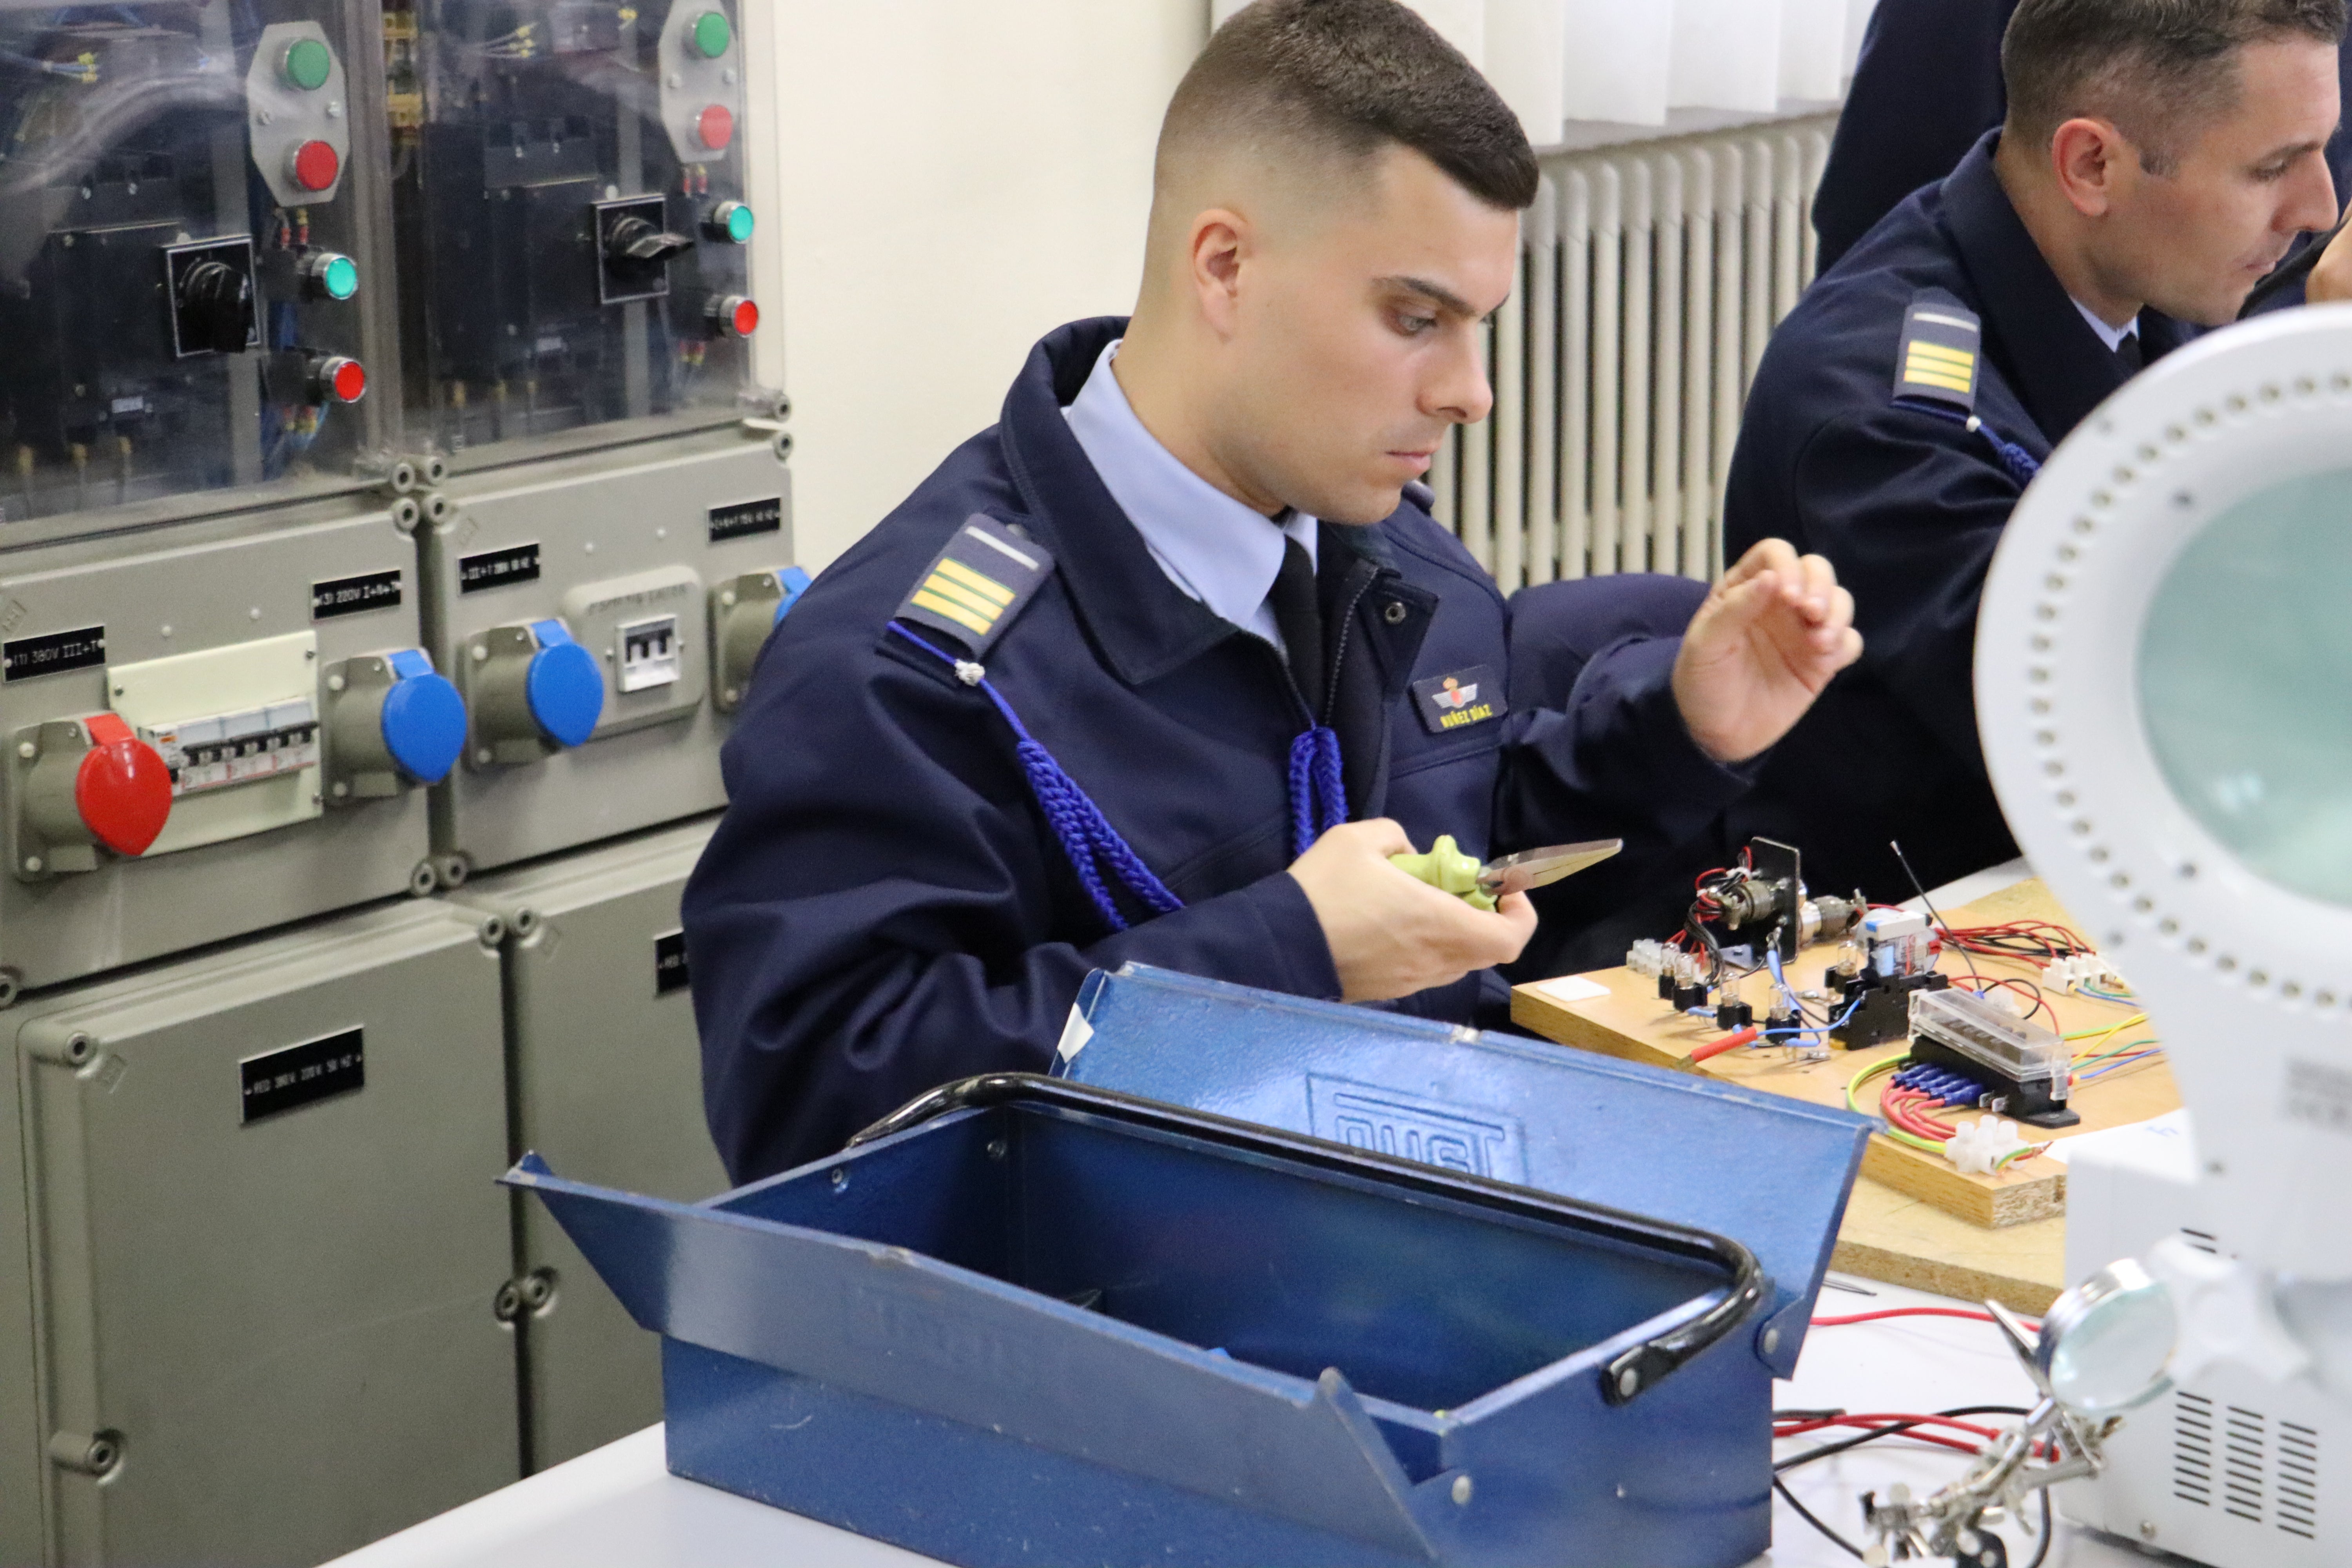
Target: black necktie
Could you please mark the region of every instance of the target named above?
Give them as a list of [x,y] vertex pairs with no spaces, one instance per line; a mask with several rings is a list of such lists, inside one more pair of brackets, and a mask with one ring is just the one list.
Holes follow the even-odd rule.
[[2136,331],[2125,336],[2114,353],[2126,380],[2135,375],[2144,367],[2143,347],[2139,334]]
[[1315,570],[1304,547],[1295,539],[1286,537],[1284,558],[1268,597],[1287,654],[1290,672],[1311,712],[1319,718],[1324,705],[1324,635]]

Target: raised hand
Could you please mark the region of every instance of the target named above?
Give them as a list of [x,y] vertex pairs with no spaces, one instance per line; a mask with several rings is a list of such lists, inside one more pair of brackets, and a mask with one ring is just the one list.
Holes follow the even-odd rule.
[[1717,762],[1737,763],[1753,757],[1786,734],[1835,675],[1859,658],[1864,643],[1853,625],[1852,594],[1838,585],[1831,563],[1818,555],[1799,557],[1789,542],[1775,539],[1761,542],[1746,553],[1702,604],[1686,630],[1673,674],[1673,691],[1692,739]]

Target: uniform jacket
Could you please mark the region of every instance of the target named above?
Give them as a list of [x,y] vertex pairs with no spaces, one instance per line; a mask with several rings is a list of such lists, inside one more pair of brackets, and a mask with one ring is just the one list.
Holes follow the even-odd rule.
[[[1898,837],[1927,887],[2014,856],[1979,748],[1972,677],[1974,627],[1984,574],[2022,488],[1981,432],[1894,401],[1906,310],[1922,293],[1935,293],[1982,317],[1983,348],[1974,410],[1987,426],[2041,459],[2126,377],[2123,365],[2086,323],[2041,256],[1993,172],[1994,133],[1984,137],[1943,183],[1913,195],[1810,289],[1773,337],[1760,365],[1732,462],[1726,509],[1727,554],[1774,535],[1827,556],[1853,596],[1866,649],[1774,752],[1757,789],[1728,814],[1734,843],[1758,831],[1798,844],[1816,890],[1863,887],[1876,898],[1909,897],[1909,884],[1886,845]],[[2150,310],[2139,318],[2148,362],[2184,342],[2189,330]]]
[[[1032,352],[994,427],[971,439],[807,591],[772,637],[723,760],[730,805],[687,889],[684,919],[711,1130],[738,1182],[805,1162],[926,1089],[981,1071],[1045,1070],[1084,975],[1132,961],[1316,998],[1339,994],[1332,959],[1305,894],[1291,878],[1287,755],[1308,717],[1279,655],[1172,586],[1103,487],[1061,415],[1123,321],[1104,319],[1060,328]],[[1507,607],[1490,579],[1419,504],[1370,528],[1322,525],[1319,572],[1348,802],[1353,816],[1394,816],[1421,847],[1449,832],[1472,854],[1617,834],[1671,843],[1720,812],[1753,774],[1716,765],[1689,739],[1669,689],[1675,639],[1629,636],[1592,658],[1551,709],[1524,709],[1442,731],[1423,722],[1412,683],[1475,674],[1501,695],[1508,679]],[[1090,900],[1028,788],[1007,725],[983,695],[886,627],[950,539],[976,512],[1015,530],[1052,556],[1055,571],[983,655],[988,679],[1185,907],[1115,934]],[[1501,992],[1491,973],[1406,1001],[1409,1011],[1467,1022]]]
[[[1943,178],[1983,133],[2000,123],[2007,107],[2000,58],[2002,36],[2020,0],[1877,0],[1813,206],[1821,268],[1827,270],[1910,193]],[[2326,150],[2340,199],[2352,190],[2352,131],[2339,130]],[[2339,62],[2347,112],[2352,112],[2352,43],[2347,43]],[[2299,287],[2277,303],[2300,302]]]

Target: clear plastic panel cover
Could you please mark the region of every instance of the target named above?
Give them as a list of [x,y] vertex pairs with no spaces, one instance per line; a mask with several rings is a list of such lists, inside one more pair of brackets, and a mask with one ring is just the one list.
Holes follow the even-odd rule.
[[445,451],[698,408],[735,411],[751,381],[748,334],[758,326],[745,250],[756,220],[742,198],[743,42],[731,0],[414,0],[415,9],[385,11],[395,195],[401,219],[411,433],[425,428]]
[[2152,751],[2172,791],[2192,816],[2257,874],[2285,889],[2333,904],[2352,904],[2352,614],[2347,614],[2342,586],[2352,578],[2352,469],[2302,478],[2259,492],[2223,512],[2180,552],[2151,604],[2139,647],[2139,699]]
[[0,519],[11,522],[319,473],[349,475],[359,454],[381,449],[363,344],[382,195],[373,36],[349,37],[341,7],[303,0],[175,0],[58,7],[0,1]]

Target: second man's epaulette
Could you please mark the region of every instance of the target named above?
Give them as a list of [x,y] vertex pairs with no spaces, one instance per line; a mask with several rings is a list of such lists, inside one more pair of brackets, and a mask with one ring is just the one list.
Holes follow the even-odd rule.
[[1027,537],[1016,535],[987,515],[976,513],[966,519],[895,612],[898,620],[916,623],[956,639],[976,658],[982,658],[1051,574],[1055,565],[1050,554]]
[[1937,289],[1916,296],[1907,310],[1897,358],[1894,395],[1899,400],[1921,399],[1974,415],[1982,353],[1981,319]]

